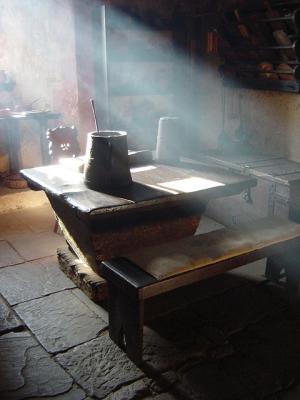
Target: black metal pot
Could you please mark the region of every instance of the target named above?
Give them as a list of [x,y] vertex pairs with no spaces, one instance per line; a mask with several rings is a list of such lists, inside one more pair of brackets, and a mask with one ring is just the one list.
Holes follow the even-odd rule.
[[87,159],[84,174],[84,182],[89,188],[98,191],[109,191],[132,184],[132,180],[129,165],[127,138],[127,133],[123,131],[112,131],[106,130],[104,131],[93,132],[89,133],[86,153]]

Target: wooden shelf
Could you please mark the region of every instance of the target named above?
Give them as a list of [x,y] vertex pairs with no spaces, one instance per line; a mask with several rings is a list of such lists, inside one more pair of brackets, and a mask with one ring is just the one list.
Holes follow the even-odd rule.
[[263,7],[259,10],[252,9],[234,10],[222,17],[220,24],[220,32],[224,34],[220,52],[224,60],[223,74],[224,86],[243,87],[253,89],[283,91],[299,93],[299,72],[297,66],[300,62],[300,42],[298,38],[300,33],[300,2],[291,1],[281,2],[269,1],[270,6]]
[[163,96],[172,95],[172,88],[166,88],[166,89],[162,87],[154,86],[150,88],[146,88],[132,87],[129,85],[125,87],[115,88],[110,90],[110,95],[115,97],[134,96],[151,96],[156,95]]
[[232,81],[224,80],[224,86],[228,87],[243,88],[253,89],[260,90],[281,91],[295,93],[300,93],[300,83],[293,81],[277,80],[258,78],[238,78],[233,84]]
[[140,51],[136,49],[136,53],[126,53],[124,50],[124,53],[116,53],[111,52],[109,58],[110,56],[110,62],[146,62],[154,63],[159,62],[171,62],[174,58],[173,54],[169,52],[147,52],[141,48]]

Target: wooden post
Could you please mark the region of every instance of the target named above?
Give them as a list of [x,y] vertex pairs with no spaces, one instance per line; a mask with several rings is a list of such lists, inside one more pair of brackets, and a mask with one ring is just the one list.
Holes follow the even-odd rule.
[[143,326],[144,322],[144,302],[139,299],[139,289],[136,290],[136,296],[129,296],[119,288],[110,282],[108,283],[109,298],[108,306],[109,310],[109,331],[110,337],[128,356],[135,364],[140,364],[142,360]]

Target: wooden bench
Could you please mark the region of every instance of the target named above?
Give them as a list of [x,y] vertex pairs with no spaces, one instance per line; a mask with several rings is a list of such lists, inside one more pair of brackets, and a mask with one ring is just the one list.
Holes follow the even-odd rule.
[[148,247],[120,258],[116,258],[103,262],[100,267],[100,274],[108,281],[109,299],[109,330],[111,339],[126,352],[129,357],[137,364],[141,362],[142,356],[144,313],[145,301],[154,297],[214,276],[257,260],[267,257],[269,264],[274,258],[277,264],[283,265],[290,276],[294,278],[293,285],[297,288],[300,273],[297,268],[297,256],[300,251],[300,224],[288,221],[271,218],[257,221],[253,223],[229,229],[222,229],[204,234],[157,246]]

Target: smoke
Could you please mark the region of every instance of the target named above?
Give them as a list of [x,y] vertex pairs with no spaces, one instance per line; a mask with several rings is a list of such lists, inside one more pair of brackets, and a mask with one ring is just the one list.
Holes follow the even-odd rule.
[[131,148],[155,148],[159,117],[176,115],[182,122],[182,148],[196,148],[201,137],[212,143],[219,133],[221,118],[216,110],[220,109],[220,90],[215,66],[196,60],[190,50],[174,45],[174,33],[171,19],[167,22],[159,16],[159,9],[144,14],[142,5],[138,16],[112,6],[103,7],[100,1],[12,0],[2,5],[2,12],[0,17],[2,53],[1,69],[7,69],[16,81],[15,105],[26,105],[36,99],[40,99],[34,106],[39,109],[49,109],[63,113],[62,122],[68,125],[76,125],[79,132],[82,150],[84,151],[87,133],[95,129],[89,100],[95,98],[101,129],[114,129],[127,131]]
[[[88,46],[85,33],[89,28],[82,13],[78,13],[76,17],[77,32],[82,32],[80,43],[77,53],[94,60],[94,81],[86,73],[80,83],[84,93],[94,93],[103,129],[124,130],[128,132],[130,148],[155,148],[159,117],[166,116],[177,116],[181,122],[181,133],[182,139],[178,145],[186,152],[199,146],[199,137],[207,137],[209,142],[219,135],[221,126],[220,105],[220,83],[215,63],[200,62],[196,54],[191,54],[192,48],[185,49],[174,43],[174,27],[171,20],[168,26],[164,26],[165,21],[153,16],[148,21],[113,6],[102,8],[94,9],[95,28],[93,34],[97,42],[93,41],[93,46]],[[96,81],[95,87],[90,86]],[[88,51],[94,53],[89,56]],[[104,49],[103,42],[107,43]]]

